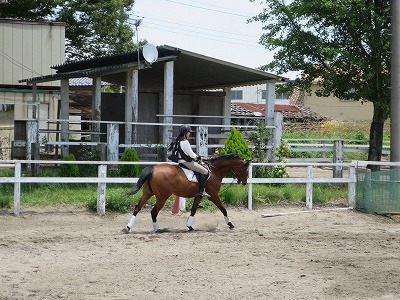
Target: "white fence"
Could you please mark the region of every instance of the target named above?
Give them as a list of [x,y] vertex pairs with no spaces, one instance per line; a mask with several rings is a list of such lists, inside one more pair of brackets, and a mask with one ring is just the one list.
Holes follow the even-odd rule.
[[[368,153],[369,149],[369,141],[365,140],[336,139],[321,139],[305,138],[301,139],[293,138],[284,138],[283,141],[285,141],[290,148],[291,152],[297,153],[301,152],[310,153],[320,153],[322,157],[320,158],[289,158],[289,162],[335,162],[333,158],[325,157],[326,153],[333,153],[334,156],[344,158],[344,153]],[[390,155],[390,142],[384,140],[382,148],[382,155]]]
[[[14,177],[0,177],[0,184],[5,183],[10,183],[14,184],[14,214],[19,215],[20,209],[21,183],[98,183],[97,194],[97,211],[99,215],[105,214],[106,192],[106,183],[131,183],[132,185],[137,182],[138,178],[125,178],[107,177],[107,165],[139,164],[140,165],[153,165],[160,164],[160,162],[126,162],[116,161],[112,162],[108,161],[59,161],[45,160],[41,161],[31,160],[0,160],[0,166],[5,167],[14,167]],[[253,187],[254,184],[272,183],[299,183],[306,184],[306,207],[311,211],[313,204],[313,183],[325,183],[348,184],[348,207],[353,209],[355,201],[355,191],[356,177],[355,170],[357,162],[349,164],[317,163],[251,163],[249,167],[248,192],[248,209],[252,211]],[[22,164],[35,164],[35,163],[55,165],[64,164],[98,164],[98,177],[21,177],[21,168]],[[287,167],[306,168],[306,176],[293,178],[253,178],[252,173],[253,166],[260,166],[262,165],[271,165],[269,166],[279,165]],[[342,178],[314,177],[314,169],[322,167],[336,168],[335,167],[348,169],[348,174]],[[222,183],[233,183],[232,178],[224,178]]]

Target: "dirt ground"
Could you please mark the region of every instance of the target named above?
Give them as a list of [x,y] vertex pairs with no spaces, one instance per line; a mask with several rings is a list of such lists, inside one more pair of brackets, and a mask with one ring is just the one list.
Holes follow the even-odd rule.
[[195,231],[187,232],[185,225],[188,212],[175,217],[169,210],[163,210],[159,216],[160,227],[167,230],[163,233],[153,233],[149,210],[142,211],[137,217],[135,226],[129,234],[122,234],[121,230],[129,220],[130,214],[109,213],[101,217],[80,207],[22,207],[21,216],[14,217],[11,210],[0,210],[0,299],[208,299],[398,299],[400,291],[400,225],[387,218],[350,211],[315,212],[263,218],[261,214],[304,210],[304,207],[272,206],[254,211],[231,208],[227,210],[236,229],[230,230],[219,212],[199,211],[194,220]]

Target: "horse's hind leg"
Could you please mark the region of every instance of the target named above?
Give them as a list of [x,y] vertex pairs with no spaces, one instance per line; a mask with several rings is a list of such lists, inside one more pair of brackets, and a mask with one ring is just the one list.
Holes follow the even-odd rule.
[[133,226],[135,222],[136,216],[143,206],[153,194],[149,185],[148,182],[146,182],[143,187],[143,193],[139,201],[134,207],[133,213],[127,225],[123,230],[124,233],[129,233],[130,230]]
[[164,199],[160,200],[160,197],[157,198],[156,203],[152,209],[151,211],[151,215],[153,223],[153,228],[154,232],[158,232],[160,229],[159,222],[158,224],[157,217],[160,210],[161,210],[165,203],[168,197]]

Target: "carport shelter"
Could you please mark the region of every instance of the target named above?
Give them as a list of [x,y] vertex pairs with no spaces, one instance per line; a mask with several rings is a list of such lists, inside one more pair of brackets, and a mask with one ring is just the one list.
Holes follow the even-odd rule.
[[[61,80],[60,93],[61,144],[63,157],[69,153],[69,79],[76,78],[89,77],[93,79],[92,90],[92,120],[93,142],[99,142],[102,131],[101,121],[120,121],[124,122],[120,131],[120,143],[127,145],[146,143],[151,140],[169,144],[174,134],[173,129],[174,125],[183,123],[192,124],[230,125],[231,88],[251,85],[266,84],[267,93],[266,110],[266,119],[267,125],[273,125],[273,120],[275,93],[275,82],[288,80],[286,78],[180,49],[170,46],[157,46],[158,56],[156,61],[151,64],[145,61],[142,50],[83,60],[70,62],[51,67],[56,70],[55,74],[19,80],[33,86],[33,103],[36,104],[36,84],[45,82]],[[101,81],[126,87],[124,93],[101,93]],[[142,134],[137,122],[160,123],[171,124],[167,126],[147,126],[146,133]],[[28,138],[28,144],[38,142],[39,127]],[[33,119],[37,119],[36,109],[33,109]]]

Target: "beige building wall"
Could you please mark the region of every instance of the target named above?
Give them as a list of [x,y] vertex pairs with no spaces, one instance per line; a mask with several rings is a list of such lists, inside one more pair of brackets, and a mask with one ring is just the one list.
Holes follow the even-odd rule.
[[333,96],[327,97],[319,97],[314,94],[318,87],[313,87],[311,95],[306,95],[304,101],[304,106],[310,108],[312,111],[335,120],[346,121],[372,120],[373,114],[373,103],[367,101],[362,103],[361,101],[341,100]]
[[[0,19],[0,85],[21,85],[17,80],[51,74],[56,72],[50,66],[64,63],[65,51],[65,27],[64,23],[55,22],[51,23],[45,22],[34,22],[4,19]],[[49,82],[41,85],[59,86],[59,82]]]

